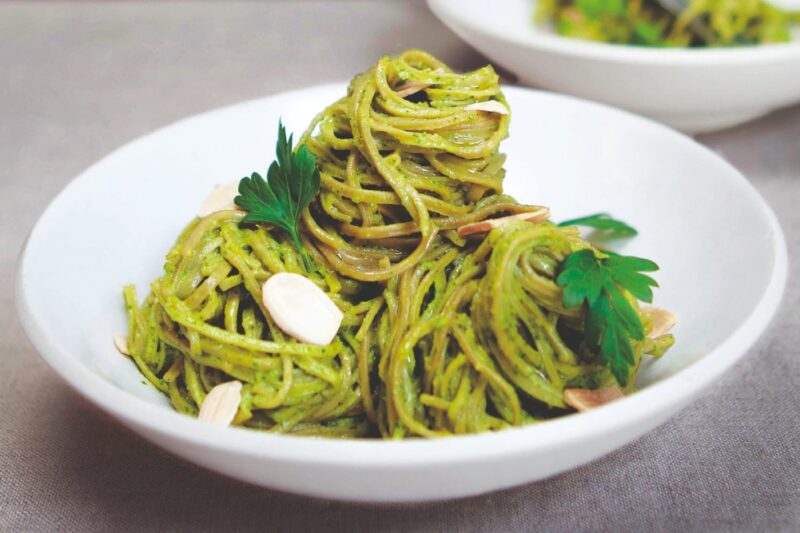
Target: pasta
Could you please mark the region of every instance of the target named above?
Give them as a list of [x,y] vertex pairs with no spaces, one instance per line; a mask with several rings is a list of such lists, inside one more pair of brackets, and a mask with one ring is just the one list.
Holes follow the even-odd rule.
[[[790,26],[798,20],[798,14],[784,11],[763,0],[689,0],[687,8],[678,16],[667,9],[658,0],[607,0],[593,1],[571,0],[537,0],[535,18],[538,22],[551,21],[559,34],[571,37],[620,44],[678,47],[753,45],[757,44],[785,42],[791,40]],[[680,6],[681,2],[670,1],[669,4]]]
[[[507,135],[510,116],[495,73],[490,66],[459,75],[428,54],[415,50],[383,59],[351,82],[347,95],[317,115],[299,142],[315,155],[320,174],[320,192],[302,216],[302,240],[317,268],[308,271],[292,238],[274,226],[242,222],[243,212],[228,208],[193,220],[167,255],[164,271],[140,306],[133,286],[123,290],[129,317],[128,347],[137,368],[181,413],[196,416],[207,394],[218,385],[235,379],[243,384],[233,424],[279,432],[334,437],[432,437],[500,429],[568,413],[563,394],[566,388],[616,386],[615,377],[582,342],[582,308],[565,308],[556,278],[560,261],[577,250],[596,250],[572,227],[559,227],[548,221],[509,220],[479,239],[459,235],[458,229],[478,221],[541,211],[540,207],[523,205],[503,194],[504,160],[498,146]],[[280,271],[305,275],[335,303],[344,316],[335,339],[325,347],[298,342],[281,331],[264,305],[261,290],[265,281]],[[634,342],[633,376],[644,354],[661,355],[673,341],[669,334]],[[500,102],[499,113],[479,110],[486,101]],[[653,328],[630,296],[647,332]]]
[[[371,70],[356,77],[351,83],[348,95],[322,112],[312,123],[301,141],[316,155],[321,169],[322,183],[319,202],[305,214],[304,221],[321,252],[344,275],[363,281],[384,281],[417,263],[441,231],[445,238],[459,242],[454,230],[463,224],[489,217],[498,212],[520,212],[528,209],[501,195],[505,156],[498,152],[498,146],[507,135],[510,115],[464,111],[465,106],[480,100],[493,99],[505,103],[496,74],[490,66],[463,75],[454,73],[444,64],[424,52],[410,51],[394,59],[385,57]],[[394,89],[410,85],[426,88],[404,99]],[[414,96],[426,98],[422,105],[415,101]]]

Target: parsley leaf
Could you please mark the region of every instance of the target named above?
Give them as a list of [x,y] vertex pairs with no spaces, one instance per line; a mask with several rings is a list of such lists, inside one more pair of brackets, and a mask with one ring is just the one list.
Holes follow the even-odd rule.
[[631,340],[644,340],[644,328],[637,313],[625,296],[623,289],[638,299],[648,303],[652,301],[652,287],[658,287],[657,282],[641,272],[657,271],[658,267],[654,262],[641,258],[617,255],[599,258],[593,250],[587,249],[572,253],[563,261],[556,281],[563,289],[562,302],[568,308],[585,305],[584,336],[586,344],[592,352],[598,355],[601,362],[607,365],[620,385],[625,386],[629,380],[631,367],[636,363]]
[[639,43],[650,46],[662,46],[665,38],[663,29],[656,24],[651,23],[644,20],[635,20],[633,27],[634,35],[636,38],[636,42]]
[[576,4],[585,14],[591,18],[596,18],[601,16],[620,17],[626,15],[626,6],[624,0],[577,0]]
[[307,272],[315,270],[314,264],[301,242],[298,223],[303,210],[310,204],[320,188],[320,175],[316,165],[316,158],[303,144],[297,151],[293,151],[293,135],[287,138],[284,126],[279,122],[276,150],[276,160],[272,162],[267,172],[267,180],[255,172],[249,177],[244,177],[239,183],[238,190],[239,194],[233,201],[247,212],[242,222],[267,223],[279,227],[289,234],[300,254]]
[[593,215],[567,220],[558,224],[558,226],[581,226],[590,227],[607,232],[607,236],[612,238],[617,237],[627,237],[634,236],[638,234],[637,230],[625,223],[612,217],[606,213],[598,213]]

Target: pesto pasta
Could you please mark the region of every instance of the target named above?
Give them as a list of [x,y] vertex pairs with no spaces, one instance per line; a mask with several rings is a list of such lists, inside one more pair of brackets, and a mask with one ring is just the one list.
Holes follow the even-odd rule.
[[[386,58],[352,80],[347,95],[318,114],[300,140],[297,160],[291,160],[291,136],[270,171],[269,182],[252,181],[252,195],[276,184],[279,170],[311,172],[303,158],[313,154],[319,176],[319,192],[300,214],[299,242],[277,224],[253,222],[241,209],[220,209],[190,222],[167,255],[163,274],[140,305],[132,285],[123,290],[129,316],[128,353],[143,375],[182,413],[196,417],[214,388],[234,380],[243,384],[232,414],[232,424],[278,432],[336,437],[433,437],[501,429],[569,413],[574,405],[565,399],[567,389],[592,390],[613,387],[632,392],[635,372],[645,354],[660,355],[674,342],[665,331],[653,336],[652,318],[637,303],[646,298],[640,279],[628,289],[631,269],[614,271],[615,256],[583,240],[575,226],[559,226],[547,220],[542,207],[524,205],[503,194],[504,156],[498,148],[507,135],[510,116],[494,70],[489,66],[461,75],[426,53],[414,50]],[[621,375],[592,343],[592,303],[570,305],[564,296],[573,291],[564,261],[587,250],[614,280],[607,301],[630,310],[626,324],[633,324],[628,359]],[[306,344],[288,334],[265,303],[266,281],[283,272],[307,277],[342,313],[334,339],[326,345]],[[290,187],[271,196],[273,202],[292,199]]]
[[[656,0],[536,0],[535,20],[539,23],[552,22],[557,33],[569,37],[620,44],[665,47],[697,47],[751,45],[791,41],[791,25],[799,20],[798,14],[784,11],[763,0],[688,0],[688,7],[679,14],[673,13]],[[670,2],[677,5],[681,2]]]
[[[507,135],[510,116],[463,110],[470,103],[491,99],[505,103],[495,71],[489,66],[467,74],[458,74],[423,51],[410,51],[396,58],[382,58],[374,68],[352,79],[348,95],[317,115],[301,141],[316,155],[322,176],[319,200],[302,217],[308,231],[325,257],[341,274],[363,281],[384,281],[417,264],[441,232],[443,238],[461,243],[455,231],[459,226],[503,211],[520,212],[528,209],[501,195],[505,156],[498,151],[499,144]],[[395,89],[414,85],[421,90],[404,99]]]

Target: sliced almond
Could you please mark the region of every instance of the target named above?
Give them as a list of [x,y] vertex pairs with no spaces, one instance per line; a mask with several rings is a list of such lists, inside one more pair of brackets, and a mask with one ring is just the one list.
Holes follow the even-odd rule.
[[520,220],[532,222],[540,222],[548,219],[550,214],[549,208],[543,207],[534,211],[523,213],[471,223],[459,227],[457,231],[459,236],[463,238],[467,236],[476,234],[487,233],[493,229],[513,221]]
[[583,412],[609,403],[624,397],[622,391],[617,387],[613,386],[599,389],[591,389],[569,388],[564,390],[563,397],[566,404],[580,412]]
[[241,398],[242,383],[238,381],[231,381],[219,384],[212,388],[206,396],[200,408],[198,419],[202,421],[211,423],[220,426],[230,426],[237,413]]
[[502,103],[496,100],[488,100],[486,101],[473,103],[464,107],[464,111],[480,111],[505,115],[509,114],[508,108]]
[[650,318],[652,325],[651,331],[648,335],[649,338],[654,339],[667,334],[677,323],[677,316],[669,310],[653,306],[642,307],[642,312]]
[[433,83],[414,80],[407,80],[395,89],[396,94],[401,97],[404,98],[411,95],[421,91],[433,85]]
[[280,329],[301,342],[317,345],[328,345],[335,337],[343,318],[342,312],[324,291],[303,275],[291,273],[276,273],[264,283],[262,290],[262,302]]
[[239,209],[234,200],[238,193],[239,179],[225,184],[219,185],[205,198],[198,212],[198,216],[204,217],[219,211],[228,210],[234,210]]
[[113,341],[116,348],[122,355],[129,356],[131,355],[128,342],[128,335],[118,333],[113,336]]

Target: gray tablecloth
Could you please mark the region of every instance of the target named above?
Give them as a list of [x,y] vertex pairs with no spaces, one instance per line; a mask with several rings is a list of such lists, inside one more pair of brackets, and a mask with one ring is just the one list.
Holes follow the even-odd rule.
[[[320,501],[263,490],[212,474],[157,449],[75,395],[36,355],[16,319],[12,290],[15,261],[25,236],[49,201],[75,175],[119,145],[181,117],[234,102],[325,81],[342,80],[369,66],[379,54],[413,47],[426,48],[458,68],[476,67],[486,60],[444,28],[419,1],[289,1],[254,4],[206,3],[0,3],[0,252],[0,530],[412,530],[435,531],[476,530],[800,530],[800,389],[800,287],[793,269],[781,311],[769,330],[749,355],[697,402],[663,427],[600,461],[550,480],[486,496],[437,504],[381,507]],[[700,138],[743,171],[775,209],[786,232],[792,263],[800,263],[800,106],[747,125]]]

